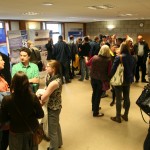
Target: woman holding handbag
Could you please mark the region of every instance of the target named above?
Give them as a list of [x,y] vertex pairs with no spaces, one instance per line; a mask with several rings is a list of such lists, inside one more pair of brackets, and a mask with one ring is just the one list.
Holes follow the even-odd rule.
[[18,71],[13,77],[10,89],[11,94],[9,96],[5,96],[2,101],[1,109],[2,111],[2,123],[4,123],[8,121],[10,122],[9,143],[9,150],[38,150],[38,145],[34,143],[33,142],[33,131],[34,133],[39,126],[38,119],[38,118],[42,118],[44,115],[41,105],[37,97],[34,93],[32,93],[29,81],[27,76],[22,71]]
[[[125,42],[123,42],[120,47],[120,55],[116,56],[114,61],[113,64],[111,71],[110,77],[112,78],[115,73],[116,72],[118,67],[121,62],[124,68],[123,77],[123,83],[119,85],[114,85],[116,97],[116,115],[115,117],[111,117],[111,120],[117,122],[117,123],[121,123],[121,118],[123,118],[123,120],[128,121],[128,116],[130,105],[130,99],[129,95],[130,91],[130,85],[133,81],[134,73],[133,69],[134,67],[134,61],[132,56],[129,51],[129,47],[127,43]],[[123,92],[124,102],[125,111],[123,115],[121,115],[121,108],[122,94]]]

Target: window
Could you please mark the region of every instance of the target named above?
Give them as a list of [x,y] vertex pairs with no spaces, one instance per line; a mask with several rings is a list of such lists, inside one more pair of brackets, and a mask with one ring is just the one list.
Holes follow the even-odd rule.
[[4,28],[3,25],[2,21],[1,23],[0,21],[0,28]]
[[49,34],[49,36],[53,38],[53,42],[54,44],[57,43],[58,39],[58,36],[61,35],[61,24],[54,24],[46,23],[45,28],[46,29],[50,31]]

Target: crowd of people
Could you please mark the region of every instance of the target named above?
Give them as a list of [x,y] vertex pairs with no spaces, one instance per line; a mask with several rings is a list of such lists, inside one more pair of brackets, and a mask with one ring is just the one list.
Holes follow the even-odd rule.
[[[129,120],[130,100],[130,85],[134,82],[140,82],[148,83],[145,77],[147,71],[150,72],[150,70],[146,70],[146,66],[149,50],[147,42],[143,40],[142,36],[138,34],[137,41],[134,45],[133,40],[129,35],[124,38],[117,38],[116,35],[108,36],[102,35],[94,37],[92,41],[88,35],[83,38],[77,38],[75,43],[73,34],[69,38],[69,42],[66,42],[60,34],[57,44],[53,44],[53,40],[51,37],[45,46],[48,52],[47,55],[47,59],[45,83],[46,86],[40,95],[38,91],[40,85],[39,74],[40,69],[38,65],[41,60],[40,53],[32,47],[30,42],[28,40],[28,47],[24,47],[20,49],[20,62],[13,65],[11,72],[9,67],[5,66],[9,64],[4,55],[0,53],[0,102],[1,106],[0,111],[0,150],[6,150],[8,146],[10,150],[38,150],[38,146],[33,142],[32,133],[36,130],[39,125],[39,119],[44,117],[44,112],[42,106],[46,104],[48,115],[47,114],[48,126],[48,137],[50,140],[50,144],[47,150],[58,150],[63,144],[61,128],[59,121],[62,105],[62,100],[61,96],[63,84],[71,83],[75,76],[79,75],[79,82],[83,82],[90,79],[92,89],[91,104],[92,113],[93,117],[102,117],[105,115],[101,111],[100,103],[101,99],[106,92],[111,86],[112,96],[112,101],[109,105],[113,106],[116,100],[116,115],[110,118],[113,121],[117,123],[121,123],[123,118],[126,122]],[[110,85],[110,80],[114,75],[120,63],[122,63],[124,67],[123,83],[119,86]],[[144,143],[144,150],[150,149],[149,142],[149,133]],[[122,116],[121,112],[122,104],[121,106],[122,98],[123,100],[124,112]],[[140,69],[142,73],[140,78]],[[79,74],[75,74],[77,70]]]
[[[76,75],[80,75],[79,81],[89,80],[89,76],[91,80],[91,86],[93,91],[92,96],[92,107],[93,117],[100,117],[104,116],[104,113],[100,112],[101,107],[100,106],[101,97],[105,97],[107,88],[111,79],[115,73],[119,64],[122,63],[124,67],[124,77],[123,75],[124,80],[121,86],[111,86],[112,96],[112,102],[109,104],[112,106],[116,103],[116,116],[109,118],[113,121],[120,123],[124,120],[127,122],[129,120],[128,116],[130,108],[130,85],[134,82],[139,82],[139,80],[144,83],[149,83],[146,79],[146,73],[150,71],[150,70],[146,70],[148,55],[150,51],[148,44],[143,38],[142,35],[138,35],[134,45],[133,40],[129,35],[123,38],[118,38],[114,35],[110,36],[101,35],[99,36],[95,36],[93,41],[88,35],[83,38],[77,38],[75,43],[73,36],[70,36],[69,42],[64,41],[62,36],[59,37],[58,43],[53,45],[52,54],[55,54],[51,57],[61,62],[61,58],[65,58],[68,65],[65,65],[65,67],[62,67],[62,83],[64,83],[64,79],[63,76],[65,76],[66,83],[70,83],[72,78],[73,79],[75,75],[74,70],[78,67],[79,73]],[[121,111],[122,106],[121,103],[123,99],[124,112],[122,116]],[[74,65],[74,61],[76,64],[78,60],[78,66]],[[59,43],[63,42],[65,46],[63,46]],[[146,150],[146,147],[150,147],[148,145],[143,147]],[[71,68],[72,72],[67,70]],[[68,53],[65,53],[67,49]],[[141,71],[141,77],[140,74],[140,69]],[[148,63],[148,68],[150,66]]]
[[[46,149],[51,150],[56,150],[62,146],[61,128],[59,122],[59,116],[61,109],[61,102],[62,82],[60,74],[60,63],[55,60],[51,60],[47,62],[46,70],[47,70],[46,86],[45,91],[42,95],[38,95],[37,91],[39,87],[39,70],[38,66],[35,62],[31,62],[32,52],[29,48],[25,47],[20,49],[20,62],[12,66],[11,75],[10,73],[10,69],[6,68],[5,67],[5,58],[0,53],[0,106],[1,104],[0,113],[0,150],[7,150],[9,145],[9,150],[38,150],[38,144],[35,143],[33,137],[33,133],[37,130],[40,125],[39,123],[39,119],[44,117],[44,112],[42,108],[47,99],[48,121],[48,135],[51,141],[50,146]],[[1,70],[7,70],[8,74]],[[11,82],[8,81],[10,76]]]

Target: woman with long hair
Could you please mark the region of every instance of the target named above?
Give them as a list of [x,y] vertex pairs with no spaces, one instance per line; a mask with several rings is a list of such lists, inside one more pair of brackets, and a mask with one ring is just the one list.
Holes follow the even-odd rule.
[[[110,78],[113,77],[113,76],[115,73],[119,64],[121,63],[123,64],[124,68],[124,73],[123,78],[124,80],[122,85],[118,86],[114,86],[116,97],[116,113],[115,117],[111,117],[111,120],[117,122],[117,123],[121,123],[121,118],[126,121],[128,121],[128,117],[130,105],[130,86],[133,81],[134,73],[134,69],[133,71],[134,65],[134,61],[133,57],[130,53],[129,49],[129,45],[125,42],[123,42],[120,47],[120,55],[116,56],[112,66]],[[121,110],[122,92],[123,94],[124,102],[124,106],[125,110],[122,116],[121,114]],[[122,62],[121,61],[122,59]]]
[[2,101],[1,110],[2,108],[2,123],[9,121],[10,123],[9,145],[9,150],[38,150],[38,145],[33,144],[33,134],[32,134],[38,127],[39,126],[38,119],[43,117],[44,115],[41,105],[37,97],[31,90],[30,84],[28,78],[24,72],[20,71],[19,71],[13,77],[10,89],[11,94],[9,96],[5,96]]
[[62,101],[61,97],[62,89],[62,82],[61,77],[59,72],[60,68],[60,64],[58,61],[54,60],[49,60],[46,67],[47,74],[46,81],[46,85],[47,87],[45,91],[42,95],[41,97],[39,94],[41,101],[41,103],[44,105],[47,101],[48,117],[48,129],[50,140],[50,146],[46,149],[49,150],[58,150],[58,148],[62,146],[62,139],[61,128],[59,122],[59,118],[62,106]]

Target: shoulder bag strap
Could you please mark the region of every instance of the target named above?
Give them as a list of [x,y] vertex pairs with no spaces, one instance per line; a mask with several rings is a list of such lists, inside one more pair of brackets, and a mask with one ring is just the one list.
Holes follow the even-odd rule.
[[122,55],[120,55],[120,61],[122,64]]
[[145,123],[150,125],[150,121],[149,124],[145,119],[143,115],[142,110],[140,108],[142,118]]

